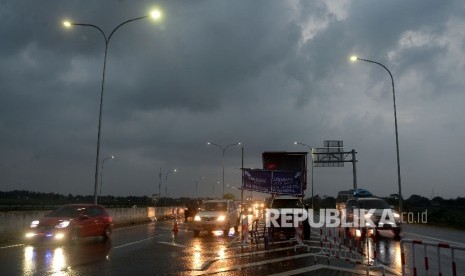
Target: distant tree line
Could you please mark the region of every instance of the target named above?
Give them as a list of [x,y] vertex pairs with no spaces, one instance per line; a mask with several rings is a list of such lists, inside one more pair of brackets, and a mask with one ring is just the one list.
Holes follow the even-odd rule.
[[[94,199],[93,195],[73,195],[71,194],[65,195],[54,193],[45,193],[22,190],[15,190],[6,192],[0,191],[0,211],[25,210],[42,210],[53,209],[57,206],[66,204],[83,203],[93,203]],[[176,199],[172,198],[162,198],[154,201],[152,197],[146,196],[125,196],[127,197],[106,195],[98,198],[98,204],[100,204],[111,208],[114,207],[131,207],[136,206],[140,207],[155,206],[177,206],[185,204],[189,199],[187,198],[180,198]]]
[[[434,225],[460,228],[465,229],[465,197],[458,197],[454,199],[447,199],[437,196],[431,199],[418,195],[412,195],[408,198],[403,200],[403,212],[418,214],[427,211],[427,223]],[[317,195],[314,199],[314,209],[327,208],[335,208],[336,198],[329,196],[323,196],[321,197]],[[391,195],[388,197],[383,197],[388,203],[398,209],[398,204],[399,200],[397,195]],[[305,199],[305,203],[311,206],[311,198]]]
[[427,210],[428,224],[465,229],[465,197],[458,197],[455,199],[444,199],[441,197],[437,196],[431,199],[417,195],[413,195],[404,201],[404,212],[420,213]]

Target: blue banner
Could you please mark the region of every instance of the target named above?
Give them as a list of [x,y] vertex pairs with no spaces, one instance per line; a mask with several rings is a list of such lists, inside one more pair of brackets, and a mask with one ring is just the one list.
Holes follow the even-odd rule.
[[302,195],[302,183],[301,179],[302,175],[302,172],[298,171],[297,172],[293,171],[272,171],[272,175],[271,192],[272,194],[295,195]]
[[242,188],[246,190],[256,191],[266,193],[270,193],[271,189],[271,182],[272,178],[271,171],[262,170],[248,169],[243,169],[243,186]]
[[278,171],[255,169],[243,169],[243,185],[242,189],[247,190],[260,192],[264,193],[288,195],[303,195],[302,182],[302,171]]

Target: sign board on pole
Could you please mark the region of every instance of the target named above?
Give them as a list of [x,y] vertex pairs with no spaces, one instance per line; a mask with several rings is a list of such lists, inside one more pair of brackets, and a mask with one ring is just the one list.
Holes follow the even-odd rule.
[[343,148],[343,141],[341,140],[325,140],[324,143],[324,147]]
[[345,154],[342,149],[343,148],[315,148],[313,152],[313,162],[315,167],[343,167],[344,165]]
[[324,140],[324,148],[317,148],[313,149],[312,154],[313,163],[314,167],[344,167],[345,155],[343,148],[343,140]]

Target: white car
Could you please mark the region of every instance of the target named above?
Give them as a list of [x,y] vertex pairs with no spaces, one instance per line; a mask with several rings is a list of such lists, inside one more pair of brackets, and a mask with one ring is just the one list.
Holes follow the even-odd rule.
[[224,233],[224,235],[228,235],[230,228],[234,227],[236,233],[240,222],[239,212],[234,201],[225,199],[223,200],[210,200],[206,201],[198,213],[195,215],[192,227],[195,236],[199,235],[200,231],[207,231],[222,230]]
[[358,227],[359,229],[360,236],[364,236],[367,232],[373,232],[373,234],[378,234],[378,230],[392,230],[396,239],[400,238],[402,220],[400,214],[396,211],[384,200],[380,198],[370,197],[365,198],[355,198],[347,201],[346,208],[346,222],[353,222],[356,218],[356,210],[363,210],[367,211],[372,209],[371,213],[364,214],[364,218],[371,220],[365,222],[366,224]]

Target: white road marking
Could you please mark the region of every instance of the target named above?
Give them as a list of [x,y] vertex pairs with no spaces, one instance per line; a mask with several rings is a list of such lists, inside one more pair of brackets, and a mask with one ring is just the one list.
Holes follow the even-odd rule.
[[184,245],[172,242],[159,242],[157,243],[164,244],[177,247],[184,248],[189,248],[189,246]]
[[348,272],[363,275],[367,274],[366,273],[365,271],[351,269],[345,268],[326,265],[318,264],[319,265],[315,265],[302,268],[288,271],[280,273],[269,275],[270,276],[281,276],[294,275],[309,272],[316,271],[320,269],[330,269],[334,271]]
[[417,234],[412,233],[408,232],[402,232],[405,234],[411,235],[415,236],[429,239],[433,240],[447,243],[460,245],[465,246],[465,243],[456,242],[443,239],[440,239],[428,236]]
[[[256,255],[272,253],[272,252],[276,252],[290,250],[294,250],[294,246],[290,246],[290,247],[277,248],[275,249],[258,251],[254,251],[246,253],[235,254],[225,257],[218,257],[210,258],[206,261],[203,264],[200,269],[193,269],[195,270],[202,271],[206,269],[213,263],[220,260],[239,258]],[[310,248],[316,249],[320,249],[320,247],[310,246]]]
[[296,259],[314,256],[318,254],[312,253],[306,253],[304,254],[303,254],[278,258],[256,262],[237,265],[232,266],[215,270],[199,271],[193,272],[193,275],[200,275],[213,274],[225,272],[230,271],[238,270],[242,269],[256,266],[260,266],[272,263],[281,262]]
[[125,244],[120,245],[118,246],[114,246],[113,249],[117,249],[121,248],[135,244],[147,241],[153,239],[157,237],[160,237],[158,236],[152,236],[154,237],[150,237],[146,239],[136,241]]
[[18,247],[25,246],[25,244],[15,244],[17,245],[12,245],[4,246],[0,247],[0,249],[5,249],[9,248]]

